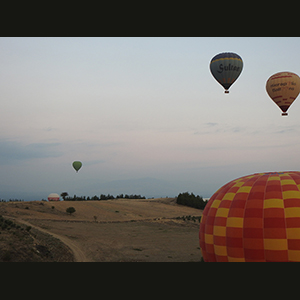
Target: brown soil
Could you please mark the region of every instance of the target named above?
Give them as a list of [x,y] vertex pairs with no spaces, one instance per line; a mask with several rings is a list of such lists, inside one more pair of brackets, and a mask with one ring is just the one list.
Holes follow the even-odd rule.
[[[201,258],[198,235],[199,231],[199,221],[177,219],[183,216],[201,216],[203,211],[193,208],[177,205],[174,198],[160,198],[158,199],[123,199],[99,201],[76,201],[42,202],[38,201],[30,202],[16,202],[0,203],[0,214],[8,216],[17,222],[32,226],[32,230],[37,230],[42,234],[58,239],[72,251],[75,261],[112,261],[116,262],[125,261],[168,262],[185,262],[192,261],[199,262]],[[73,206],[77,211],[71,215],[66,213],[66,208]]]

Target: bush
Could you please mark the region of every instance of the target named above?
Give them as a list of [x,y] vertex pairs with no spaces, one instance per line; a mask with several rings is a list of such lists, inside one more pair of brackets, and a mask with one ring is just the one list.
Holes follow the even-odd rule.
[[176,203],[179,204],[188,206],[199,209],[204,209],[207,203],[207,201],[204,201],[202,197],[198,195],[196,196],[192,193],[190,194],[187,192],[183,193],[180,193],[177,197]]
[[70,214],[70,215],[76,211],[74,207],[68,207],[66,210],[66,212]]

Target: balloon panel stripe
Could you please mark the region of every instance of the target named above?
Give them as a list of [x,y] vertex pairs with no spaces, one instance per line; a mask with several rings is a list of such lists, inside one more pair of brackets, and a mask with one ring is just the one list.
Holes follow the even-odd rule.
[[273,77],[269,79],[271,80],[283,78],[290,78],[293,76],[288,75],[290,76],[285,76]]

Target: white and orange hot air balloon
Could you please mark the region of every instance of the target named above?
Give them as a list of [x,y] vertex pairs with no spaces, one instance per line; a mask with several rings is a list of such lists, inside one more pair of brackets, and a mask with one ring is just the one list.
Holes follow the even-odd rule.
[[267,80],[266,87],[267,92],[270,97],[279,107],[282,111],[282,116],[288,115],[287,111],[292,103],[297,97],[300,91],[300,79],[298,75],[294,73],[290,72],[280,72],[273,75]]
[[48,200],[49,201],[59,201],[60,200],[60,196],[56,193],[51,193],[50,195],[49,193]]

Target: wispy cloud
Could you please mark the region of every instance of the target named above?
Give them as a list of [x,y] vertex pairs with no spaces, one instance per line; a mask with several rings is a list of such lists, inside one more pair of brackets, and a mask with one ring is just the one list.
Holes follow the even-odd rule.
[[49,132],[52,131],[57,131],[57,128],[51,127],[52,126],[43,128],[43,131]]
[[91,160],[89,161],[85,161],[84,164],[86,166],[94,165],[98,164],[103,163],[106,161],[104,160]]
[[213,127],[219,124],[215,122],[208,122],[203,124],[206,125],[210,127]]
[[226,124],[222,124],[214,122],[206,122],[208,123],[203,123],[199,129],[193,133],[196,135],[214,134],[227,133],[238,133],[246,131],[246,128],[241,126],[234,126]]
[[62,152],[57,149],[60,143],[32,143],[26,145],[20,142],[5,140],[0,140],[0,164],[13,164],[20,161],[35,159],[39,158],[58,157],[62,155]]
[[288,126],[279,130],[274,131],[275,134],[283,134],[294,133],[298,132],[297,128]]
[[207,122],[201,124],[197,130],[193,130],[195,135],[220,134],[231,133],[235,134],[237,133],[241,133],[245,135],[268,135],[268,137],[271,135],[278,135],[276,134],[283,135],[281,134],[290,135],[294,135],[299,133],[299,127],[294,125],[288,125],[284,126],[271,124],[267,126],[263,126],[252,124],[247,126],[243,126],[234,124],[227,123]]

